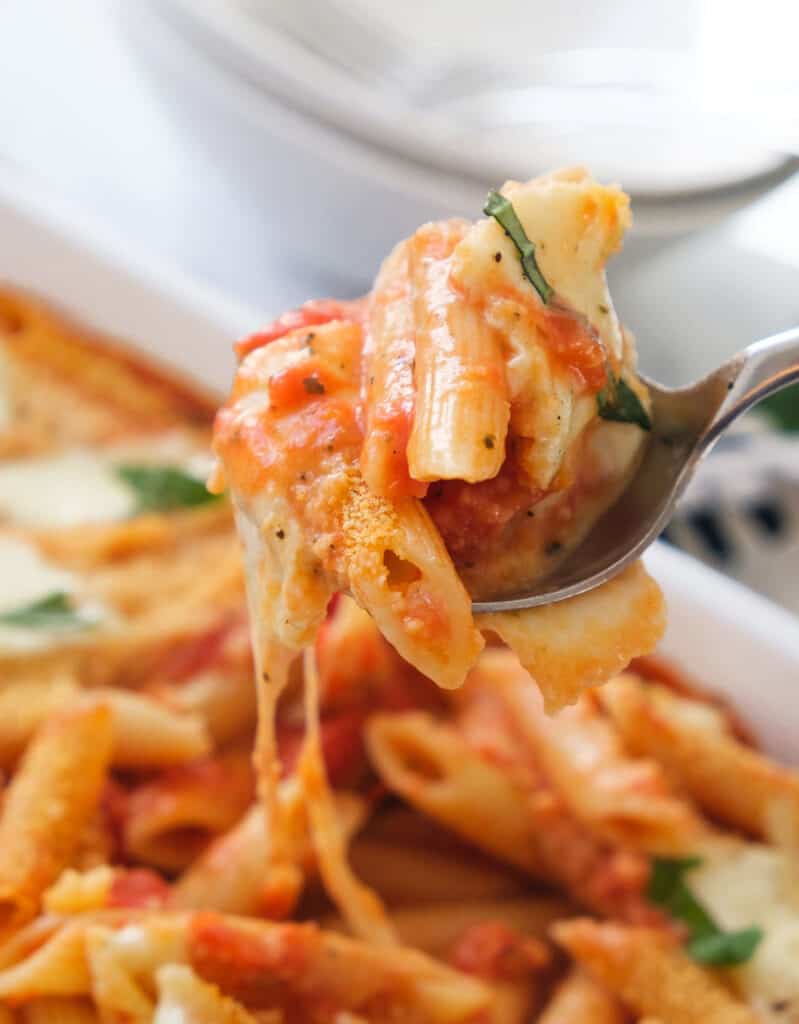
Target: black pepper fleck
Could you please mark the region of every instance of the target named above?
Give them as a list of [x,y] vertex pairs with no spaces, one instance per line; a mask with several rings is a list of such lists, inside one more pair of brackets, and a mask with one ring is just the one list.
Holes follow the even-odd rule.
[[531,518],[535,518],[535,512],[531,509],[526,510],[526,515]]
[[488,449],[493,449],[495,445],[494,435],[486,435],[483,440],[484,445]]
[[312,394],[325,394],[325,389],[324,385],[317,376],[312,375],[303,379],[303,385],[307,393]]
[[276,537],[281,540],[285,538],[285,533],[283,529],[281,528],[276,531]]
[[563,545],[560,541],[554,541],[549,543],[546,547],[545,551],[546,555],[553,556],[557,554],[563,549]]
[[501,262],[502,258],[502,253],[497,251],[494,255],[494,259],[497,263]]
[[600,303],[598,306],[598,311],[605,315],[609,313],[609,307],[604,304]]

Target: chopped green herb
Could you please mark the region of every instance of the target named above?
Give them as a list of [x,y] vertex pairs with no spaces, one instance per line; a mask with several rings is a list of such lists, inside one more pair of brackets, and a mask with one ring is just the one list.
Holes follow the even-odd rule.
[[59,630],[74,630],[86,628],[92,624],[71,605],[67,592],[56,591],[36,601],[4,613],[0,614],[0,624],[38,629]]
[[728,966],[746,962],[753,954],[762,937],[761,929],[754,927],[732,932],[724,932],[692,893],[685,881],[685,876],[691,869],[701,866],[702,860],[695,857],[674,859],[657,857],[652,860],[650,880],[647,890],[648,899],[668,912],[670,916],[686,925],[689,933],[689,938],[686,949],[690,956],[698,962],[718,966]]
[[169,511],[177,508],[198,506],[217,500],[219,496],[209,492],[204,483],[177,467],[140,464],[122,464],[116,466],[116,473],[135,493],[137,501],[137,513]]
[[312,394],[325,394],[325,387],[321,380],[316,375],[312,375],[303,379],[303,385],[307,393]]
[[651,419],[638,396],[623,378],[615,376],[612,370],[608,366],[608,383],[597,395],[598,410],[600,417],[610,421],[633,423],[647,431],[651,430],[652,426]]
[[692,939],[688,944],[687,949],[691,957],[699,963],[717,966],[730,966],[745,963],[750,959],[763,937],[763,931],[757,927],[751,927],[738,931],[717,933]]
[[488,195],[483,212],[496,220],[513,242],[519,254],[524,273],[544,303],[548,303],[554,291],[545,279],[538,266],[535,257],[535,246],[528,237],[510,201],[498,192],[492,190]]

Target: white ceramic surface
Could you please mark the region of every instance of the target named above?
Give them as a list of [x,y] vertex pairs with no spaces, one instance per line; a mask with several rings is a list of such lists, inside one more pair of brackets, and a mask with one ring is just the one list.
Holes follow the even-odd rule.
[[[41,196],[32,195],[18,180],[0,172],[0,280],[21,285],[58,300],[59,304],[95,326],[109,330],[206,384],[224,390],[231,371],[230,340],[252,324],[252,313],[188,283],[183,277],[154,267]],[[657,544],[646,557],[651,570],[664,588],[669,604],[669,627],[662,649],[710,688],[728,695],[750,722],[766,746],[778,756],[799,764],[799,715],[794,711],[799,683],[799,619],[671,548]]]
[[[524,155],[511,123],[504,132],[489,131],[474,113],[457,129],[455,115],[442,109],[437,119],[425,108],[410,108],[334,69],[269,28],[266,22],[245,17],[241,5],[218,0],[144,0],[136,5],[116,3],[123,34],[173,112],[177,128],[204,148],[205,156],[248,202],[277,246],[307,267],[320,269],[350,288],[366,287],[376,267],[395,242],[426,220],[453,215],[474,215],[481,209],[487,188],[509,176],[530,174],[595,153],[598,172],[618,176],[577,131],[563,144],[564,125],[555,122]],[[635,248],[638,237],[671,237],[713,222],[755,198],[781,178],[785,168],[770,177],[743,181],[731,188],[665,193],[662,186],[637,196],[637,229],[627,247]],[[631,130],[616,126],[612,151]],[[677,116],[677,139],[687,131]]]

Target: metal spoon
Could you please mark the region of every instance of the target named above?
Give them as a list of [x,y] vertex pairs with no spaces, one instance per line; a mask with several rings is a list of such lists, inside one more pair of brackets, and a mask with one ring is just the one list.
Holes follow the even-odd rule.
[[667,388],[644,377],[652,399],[652,429],[639,469],[617,502],[602,516],[582,543],[547,577],[537,581],[523,592],[500,599],[473,602],[474,612],[505,611],[530,608],[567,599],[595,588],[617,575],[643,553],[668,523],[683,492],[703,459],[726,428],[740,415],[763,398],[799,380],[799,327],[752,344],[700,381],[680,389]]

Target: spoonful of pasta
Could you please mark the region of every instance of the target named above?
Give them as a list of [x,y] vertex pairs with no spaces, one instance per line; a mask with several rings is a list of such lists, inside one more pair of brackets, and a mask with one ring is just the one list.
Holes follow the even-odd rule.
[[[555,611],[559,616],[564,665],[569,660],[575,679],[596,681],[623,667],[621,636],[632,638],[624,653],[634,657],[646,626],[654,637],[661,627],[659,591],[635,562],[666,522],[699,461],[730,422],[752,403],[799,377],[799,329],[754,345],[695,386],[669,391],[637,374],[634,336],[622,326],[609,293],[604,269],[630,222],[629,198],[617,187],[600,185],[581,169],[570,169],[491,192],[476,223],[458,219],[429,223],[398,243],[379,269],[371,292],[360,301],[312,301],[237,344],[240,363],[230,398],[217,416],[214,442],[221,469],[214,485],[229,486],[247,561],[248,587],[264,642],[294,651],[311,641],[333,593],[350,593],[404,658],[443,686],[457,686],[479,654],[486,634],[499,635],[514,647],[539,681],[552,664]],[[602,622],[607,658],[602,671],[573,659],[574,639],[596,651],[597,637],[588,642],[587,624]]]
[[794,328],[750,345],[700,381],[682,388],[668,388],[642,376],[649,398],[648,437],[636,469],[615,503],[595,522],[583,540],[550,572],[513,595],[473,603],[475,612],[518,610],[564,600],[600,586],[636,561],[668,524],[682,495],[702,460],[732,421],[763,398],[799,380],[799,328]]

